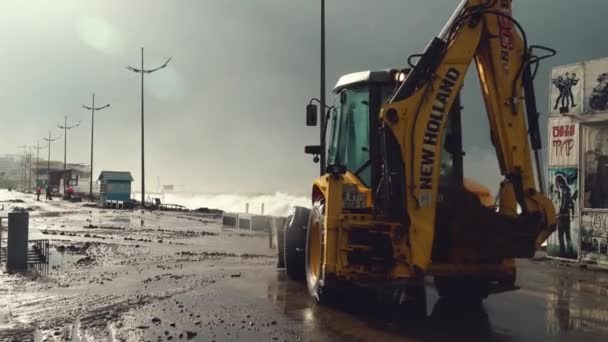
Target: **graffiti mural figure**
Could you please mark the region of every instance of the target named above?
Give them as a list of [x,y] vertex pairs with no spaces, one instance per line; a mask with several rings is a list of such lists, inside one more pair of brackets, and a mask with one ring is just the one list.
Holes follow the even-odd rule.
[[573,194],[568,183],[569,183],[565,176],[561,174],[557,174],[555,178],[555,186],[557,194],[559,200],[557,234],[558,232],[559,250],[559,257],[572,258],[576,253],[573,247],[571,235],[571,220],[575,212],[575,201],[578,195],[576,190]]
[[608,108],[608,73],[603,73],[599,75],[597,80],[598,84],[593,89],[592,93],[589,98],[589,104],[592,109],[600,111],[607,110]]
[[560,105],[561,101],[560,113],[568,113],[570,108],[573,108],[577,106],[574,99],[574,95],[572,89],[575,86],[579,83],[576,73],[565,72],[565,74],[552,79],[552,84],[558,89],[559,93],[553,108],[555,111]]

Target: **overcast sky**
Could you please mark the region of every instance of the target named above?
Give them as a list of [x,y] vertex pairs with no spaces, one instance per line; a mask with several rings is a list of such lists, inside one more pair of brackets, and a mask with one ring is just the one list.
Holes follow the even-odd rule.
[[[1,1],[0,41],[3,45],[0,51],[0,98],[2,112],[0,153],[16,153],[19,145],[32,144],[52,131],[53,136],[63,135],[56,127],[67,114],[70,122],[81,121],[81,126],[68,133],[68,162],[89,162],[91,117],[80,105],[90,103],[92,91],[96,93],[97,106],[110,102],[112,107],[96,114],[96,170],[131,170],[139,189],[140,173],[140,128],[139,76],[125,69],[126,65],[140,66],[140,47],[145,47],[146,68],[159,66],[166,57],[174,56],[169,67],[148,76],[146,83],[146,173],[148,187],[156,187],[158,176],[162,184],[173,184],[204,192],[272,192],[307,193],[318,167],[303,152],[303,146],[317,142],[318,130],[304,126],[304,110],[309,98],[318,96],[319,0],[266,0],[118,1],[102,0],[10,1]],[[421,52],[432,37],[438,33],[457,4],[457,0],[327,0],[327,80],[331,87],[341,74],[362,70],[405,66],[408,54]],[[514,1],[515,15],[527,31],[531,43],[552,46],[560,53],[544,64],[536,81],[539,108],[546,113],[550,70],[552,66],[608,56],[608,47],[605,43],[607,0],[585,0],[574,2],[570,0]],[[490,150],[488,127],[475,75],[470,76],[465,86],[464,105],[465,143],[469,175],[484,182],[498,182],[491,169],[498,170]],[[53,145],[53,159],[63,159],[63,140]]]

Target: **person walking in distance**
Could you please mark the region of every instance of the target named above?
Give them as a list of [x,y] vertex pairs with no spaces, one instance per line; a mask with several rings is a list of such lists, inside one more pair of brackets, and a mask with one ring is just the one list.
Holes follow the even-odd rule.
[[41,193],[42,190],[40,186],[37,186],[36,189],[37,201],[40,201],[40,197]]
[[46,200],[52,200],[51,193],[51,188],[50,184],[48,185],[47,185],[45,190],[46,196]]

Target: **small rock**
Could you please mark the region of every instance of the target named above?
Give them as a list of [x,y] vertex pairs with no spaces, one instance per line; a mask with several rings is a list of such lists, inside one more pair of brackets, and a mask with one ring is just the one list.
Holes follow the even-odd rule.
[[183,338],[184,334],[182,333],[180,333],[178,337],[181,339]]
[[198,333],[191,331],[186,331],[186,336],[188,340],[190,340],[198,335],[196,334]]
[[154,323],[160,323],[161,321],[161,319],[156,317],[153,317],[151,321]]
[[231,274],[231,278],[237,278],[241,276],[241,274]]
[[176,323],[175,322],[171,322],[169,325],[172,327],[176,327]]
[[201,321],[198,321],[194,322],[194,325],[200,325],[201,323]]
[[277,322],[273,320],[273,321],[270,322],[271,325],[276,325]]
[[165,335],[168,335],[169,333],[166,329],[164,332]]

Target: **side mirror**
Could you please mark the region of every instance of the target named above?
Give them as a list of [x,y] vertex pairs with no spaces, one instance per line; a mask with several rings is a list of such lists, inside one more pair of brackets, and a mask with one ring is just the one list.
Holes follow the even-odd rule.
[[320,156],[322,149],[320,145],[307,145],[309,146],[305,146],[305,154],[310,154],[314,156],[313,161],[314,163],[318,163],[320,160]]
[[305,146],[305,154],[318,155],[322,154],[321,153],[321,146],[319,145],[307,145],[309,146]]
[[317,124],[317,106],[313,104],[308,104],[306,108],[306,125],[309,126],[316,126]]

